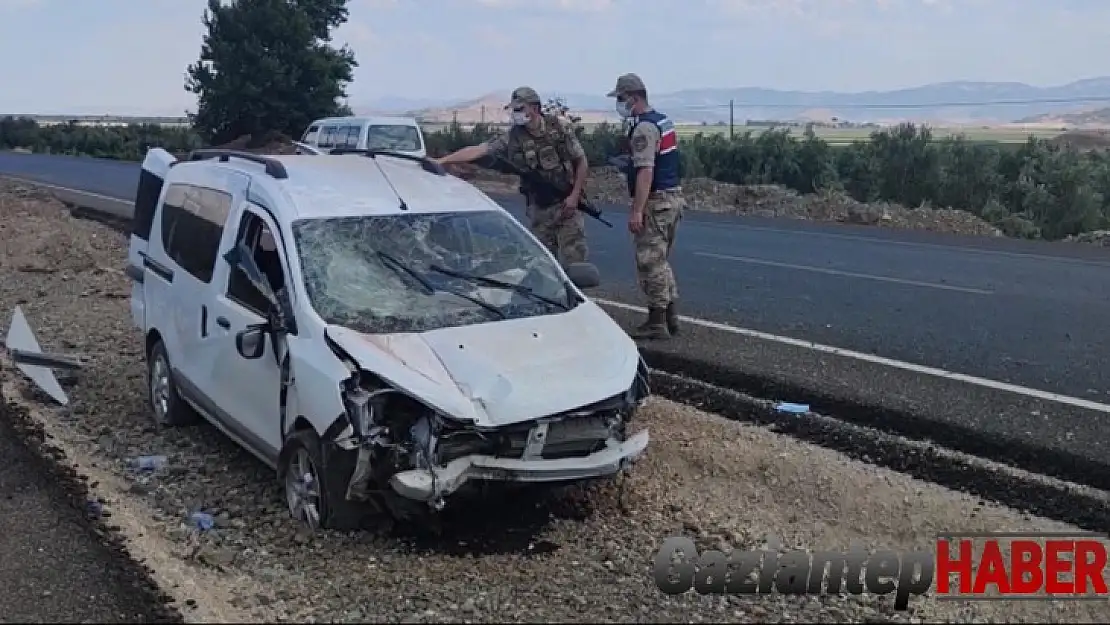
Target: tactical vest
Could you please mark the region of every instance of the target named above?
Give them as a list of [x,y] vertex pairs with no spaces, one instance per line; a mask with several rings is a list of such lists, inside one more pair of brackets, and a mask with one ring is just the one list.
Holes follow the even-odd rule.
[[[627,136],[629,142],[637,126],[641,123],[653,123],[659,131],[660,141],[655,157],[651,191],[662,191],[680,186],[680,154],[678,150],[677,136],[673,122],[663,114],[652,110],[635,117]],[[635,167],[630,167],[627,171],[627,182],[630,194],[634,197],[637,171]]]
[[[543,115],[544,127],[539,136],[533,135],[525,126],[514,126],[507,135],[509,160],[519,168],[536,172],[540,176],[558,187],[569,187],[573,182],[573,160],[566,149],[567,133],[572,131],[563,128],[555,115]],[[537,205],[544,206],[565,199],[540,197],[537,191],[529,189],[525,185],[523,189],[533,198]]]

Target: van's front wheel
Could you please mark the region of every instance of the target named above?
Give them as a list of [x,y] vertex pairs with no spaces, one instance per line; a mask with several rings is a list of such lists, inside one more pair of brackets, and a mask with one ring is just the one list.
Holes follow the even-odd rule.
[[157,340],[151,347],[147,357],[148,367],[148,393],[153,421],[159,428],[180,426],[195,423],[200,415],[180,397],[166,350],[161,340]]
[[325,459],[319,437],[310,428],[293,432],[288,436],[281,457],[280,474],[290,515],[311,530],[323,529],[352,530],[361,529],[367,517],[372,514],[373,508],[360,502],[354,502],[346,500],[346,481],[350,479],[354,463],[338,462],[341,458],[335,455]]

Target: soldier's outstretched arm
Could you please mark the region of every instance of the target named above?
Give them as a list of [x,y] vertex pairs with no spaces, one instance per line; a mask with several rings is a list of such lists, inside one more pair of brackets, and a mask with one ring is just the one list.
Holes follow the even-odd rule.
[[465,147],[449,154],[433,160],[442,165],[469,163],[484,157],[490,152],[486,143]]
[[464,147],[447,155],[434,160],[441,165],[468,163],[475,161],[492,154],[496,156],[503,156],[507,150],[507,143],[506,138],[502,135],[491,139],[483,143],[477,145]]

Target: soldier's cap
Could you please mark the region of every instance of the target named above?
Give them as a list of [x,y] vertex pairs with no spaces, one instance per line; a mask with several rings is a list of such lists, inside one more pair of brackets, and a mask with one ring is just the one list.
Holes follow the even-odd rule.
[[628,73],[618,77],[615,88],[605,97],[619,97],[627,94],[631,92],[642,91],[646,92],[646,88],[641,78],[634,73]]
[[543,104],[537,92],[529,86],[522,86],[514,90],[510,97],[510,103],[504,108],[516,107],[527,104]]

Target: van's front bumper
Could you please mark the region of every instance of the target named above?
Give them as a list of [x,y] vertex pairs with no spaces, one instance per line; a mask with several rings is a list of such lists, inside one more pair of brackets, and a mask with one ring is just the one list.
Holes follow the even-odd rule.
[[400,472],[392,476],[389,483],[400,496],[417,501],[435,502],[453,493],[470,480],[535,483],[572,481],[613,475],[628,467],[644,453],[649,441],[649,434],[645,429],[621,443],[612,443],[604,449],[585,457],[555,459],[551,460],[503,458],[485,455],[469,455],[431,469],[416,469]]

